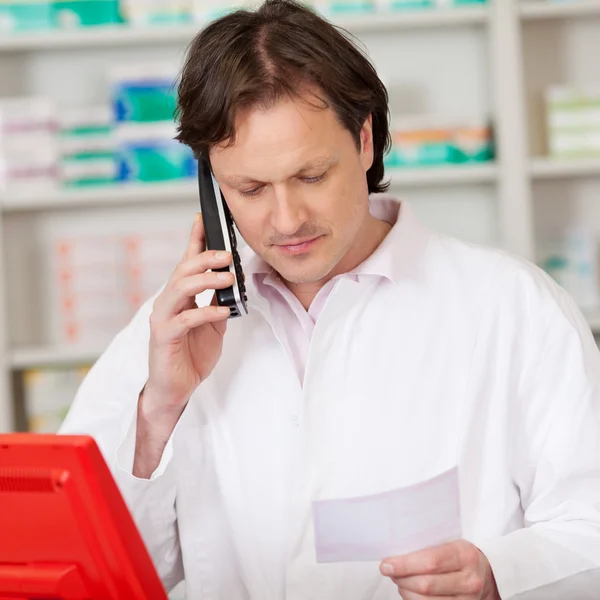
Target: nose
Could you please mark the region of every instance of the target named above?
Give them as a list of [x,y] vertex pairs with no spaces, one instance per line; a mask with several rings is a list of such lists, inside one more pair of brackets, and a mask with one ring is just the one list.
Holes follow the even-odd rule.
[[281,235],[286,236],[291,236],[295,234],[303,223],[307,221],[307,214],[300,197],[286,186],[275,187],[273,196],[274,200],[273,208],[271,218],[271,224],[276,231]]

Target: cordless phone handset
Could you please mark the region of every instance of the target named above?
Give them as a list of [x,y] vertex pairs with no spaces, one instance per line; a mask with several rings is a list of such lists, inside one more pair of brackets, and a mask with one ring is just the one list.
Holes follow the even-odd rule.
[[199,159],[198,164],[198,178],[201,210],[204,224],[206,244],[207,250],[225,250],[231,252],[233,259],[231,265],[215,270],[234,273],[234,284],[228,288],[216,290],[217,303],[230,309],[230,318],[246,315],[248,311],[246,303],[247,298],[243,272],[237,246],[237,242],[232,219],[230,212],[222,193],[212,172],[208,159]]

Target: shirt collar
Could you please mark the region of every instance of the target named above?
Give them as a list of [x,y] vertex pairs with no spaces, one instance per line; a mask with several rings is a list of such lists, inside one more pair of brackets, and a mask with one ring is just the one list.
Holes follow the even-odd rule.
[[[431,232],[416,217],[410,205],[405,201],[401,201],[391,195],[380,194],[370,197],[369,209],[371,214],[376,217],[392,224],[392,228],[380,245],[368,258],[349,273],[354,275],[381,276],[395,283],[411,275],[417,266],[431,236]],[[255,279],[259,277],[273,273],[274,269],[253,252],[247,245],[240,244],[241,259],[246,277]]]

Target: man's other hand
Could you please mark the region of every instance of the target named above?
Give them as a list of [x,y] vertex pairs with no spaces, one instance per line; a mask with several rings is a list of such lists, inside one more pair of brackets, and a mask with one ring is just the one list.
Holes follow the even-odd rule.
[[405,555],[386,559],[381,564],[381,572],[392,579],[397,586],[400,594],[404,600],[411,600],[453,598],[464,600],[501,600],[490,564],[484,554],[474,545],[464,540],[454,542]]

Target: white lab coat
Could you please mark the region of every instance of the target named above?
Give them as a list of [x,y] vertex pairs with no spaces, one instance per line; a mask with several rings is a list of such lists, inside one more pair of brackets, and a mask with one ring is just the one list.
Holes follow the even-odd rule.
[[339,280],[316,323],[302,386],[280,340],[284,334],[248,277],[251,315],[229,322],[221,360],[212,375],[195,391],[165,451],[160,466],[149,481],[132,477],[136,402],[148,375],[149,301],[96,364],[82,386],[62,432],[91,434],[96,438],[112,468],[167,588],[185,577],[190,600],[392,600],[400,597],[396,587],[379,573],[378,563],[316,564],[311,504],[315,500],[371,494],[413,484],[459,465],[464,537],[480,547],[491,562],[503,600],[583,600],[600,598],[600,359],[588,326],[568,295],[534,266],[498,251],[480,248],[426,230],[403,203],[400,219],[386,240],[392,278],[366,277]]

